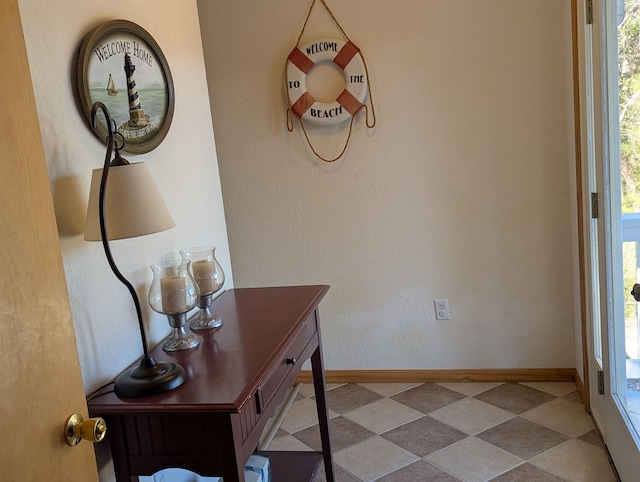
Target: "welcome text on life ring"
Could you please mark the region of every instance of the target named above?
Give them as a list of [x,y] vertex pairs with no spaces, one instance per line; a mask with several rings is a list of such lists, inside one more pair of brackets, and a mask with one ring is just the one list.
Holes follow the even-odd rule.
[[[357,114],[364,105],[367,94],[367,78],[366,69],[359,48],[350,41],[335,39],[323,39],[310,42],[302,47],[295,47],[288,57],[286,73],[286,84],[291,110],[297,118],[319,125],[331,125],[341,123]],[[310,71],[320,62],[333,62],[344,72],[345,88],[335,100],[330,102],[319,102],[307,92],[306,83],[306,78]]]

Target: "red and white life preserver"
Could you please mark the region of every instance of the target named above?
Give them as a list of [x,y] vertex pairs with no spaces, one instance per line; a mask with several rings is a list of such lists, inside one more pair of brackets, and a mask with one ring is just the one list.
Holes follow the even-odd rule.
[[[288,57],[286,71],[286,84],[291,112],[300,119],[319,125],[332,125],[341,123],[357,114],[364,105],[367,94],[367,74],[362,55],[358,47],[350,41],[335,39],[316,39],[301,47],[295,47]],[[316,64],[326,61],[332,61],[343,71],[345,79],[345,88],[333,102],[319,102],[308,93],[306,87],[306,77]]]

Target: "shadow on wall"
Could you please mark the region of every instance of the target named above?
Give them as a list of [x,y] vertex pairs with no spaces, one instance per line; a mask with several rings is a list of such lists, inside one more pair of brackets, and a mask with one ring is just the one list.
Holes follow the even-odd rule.
[[80,187],[77,176],[64,176],[58,178],[53,182],[52,193],[55,214],[58,231],[58,235],[62,238],[73,237],[84,234],[86,216],[86,197],[89,193],[83,193]]

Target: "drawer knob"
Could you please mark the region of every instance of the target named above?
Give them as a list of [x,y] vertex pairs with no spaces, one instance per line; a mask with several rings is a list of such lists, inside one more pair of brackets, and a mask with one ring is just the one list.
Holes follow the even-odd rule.
[[289,365],[295,365],[296,361],[297,361],[295,357],[291,357],[293,358],[287,358],[286,360],[286,364]]

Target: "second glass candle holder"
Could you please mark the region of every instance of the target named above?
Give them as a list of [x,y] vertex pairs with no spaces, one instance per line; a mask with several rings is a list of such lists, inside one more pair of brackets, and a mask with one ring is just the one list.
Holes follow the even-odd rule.
[[223,286],[225,279],[224,273],[215,256],[215,247],[202,247],[179,251],[184,261],[190,261],[190,270],[195,281],[198,286],[200,294],[198,301],[198,310],[196,314],[189,319],[189,325],[192,331],[208,330],[220,327],[223,323],[223,319],[218,315],[211,311],[211,306],[214,294],[218,292]]

